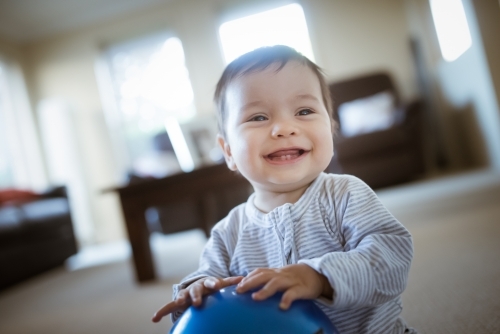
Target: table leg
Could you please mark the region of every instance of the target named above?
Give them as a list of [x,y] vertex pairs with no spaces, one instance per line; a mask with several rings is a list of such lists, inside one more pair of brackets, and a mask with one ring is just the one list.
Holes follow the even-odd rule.
[[122,198],[122,207],[125,221],[132,250],[136,276],[136,281],[143,282],[150,280],[154,280],[156,277],[150,244],[150,235],[145,216],[145,209],[133,203],[128,202]]

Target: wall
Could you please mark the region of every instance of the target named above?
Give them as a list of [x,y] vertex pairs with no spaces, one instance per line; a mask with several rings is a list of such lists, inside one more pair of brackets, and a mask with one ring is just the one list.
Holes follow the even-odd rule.
[[323,0],[314,0],[304,4],[309,23],[312,27],[313,33],[313,41],[320,65],[324,67],[332,80],[336,80],[380,69],[387,70],[393,74],[397,85],[403,96],[408,99],[417,96],[416,80],[410,51],[409,38],[409,32],[406,20],[404,2],[396,0],[366,1],[355,1],[343,0],[339,1]]
[[[483,157],[479,157],[479,161],[483,160],[487,165],[500,170],[500,117],[498,100],[492,78],[493,72],[488,61],[488,55],[480,28],[479,23],[489,16],[477,16],[482,12],[476,12],[475,8],[483,8],[487,11],[491,10],[491,0],[482,1],[462,0],[467,18],[473,42],[471,48],[464,53],[460,58],[453,62],[440,61],[438,65],[439,80],[446,96],[451,105],[459,109],[470,105],[475,113],[477,123],[481,131],[477,132],[483,138],[471,138],[477,145],[472,149],[477,152],[484,152]],[[497,5],[497,19],[500,19],[500,10]],[[467,123],[462,129],[467,130]],[[483,147],[479,146],[482,142]],[[495,12],[493,8],[493,16]]]
[[[492,79],[492,68],[489,67],[487,55],[489,50],[485,50],[478,22],[483,21],[484,10],[492,10],[491,0],[481,1],[462,0],[472,39],[472,46],[454,62],[445,62],[441,56],[428,1],[412,0],[406,2],[411,33],[420,43],[425,60],[426,71],[425,75],[431,88],[429,99],[433,107],[432,116],[439,129],[440,138],[435,138],[435,142],[443,144],[447,162],[452,169],[458,169],[466,167],[488,166],[494,168],[500,168],[500,124],[497,97]],[[487,39],[498,47],[497,39],[493,43],[493,35]],[[473,4],[482,11],[476,13]]]
[[13,184],[17,187],[41,191],[45,190],[48,185],[46,175],[45,166],[39,142],[39,138],[35,120],[33,115],[25,82],[25,76],[22,65],[23,54],[17,45],[8,42],[4,40],[0,40],[0,61],[2,64],[3,78],[5,79],[6,99],[1,103],[3,118],[6,124],[2,129],[6,131],[2,135],[2,140],[7,139],[7,145],[10,155],[10,159],[9,163],[12,169]]
[[473,1],[472,4],[477,15],[481,19],[477,21],[479,28],[492,80],[496,92],[497,104],[500,105],[500,45],[499,41],[500,31],[500,1],[492,0],[485,0],[481,1]]
[[0,51],[3,56],[10,56],[21,57],[20,53],[18,49],[18,46],[0,37]]
[[[91,208],[96,230],[95,242],[123,237],[123,223],[117,199],[112,193],[101,194],[103,189],[116,185],[117,178],[108,136],[105,127],[102,107],[94,72],[95,64],[103,47],[114,43],[163,30],[171,31],[179,37],[183,44],[195,96],[195,104],[200,114],[212,113],[212,96],[215,84],[224,67],[218,43],[217,30],[222,17],[236,8],[247,8],[264,1],[236,0],[180,0],[170,2],[98,25],[23,46],[22,52],[27,56],[25,65],[29,81],[34,110],[40,101],[50,98],[64,99],[74,110],[84,170],[84,177],[90,188]],[[331,81],[369,71],[385,69],[392,73],[405,98],[414,97],[417,93],[408,40],[408,34],[403,3],[398,0],[361,1],[343,0],[300,0],[304,8],[317,61],[325,70]]]

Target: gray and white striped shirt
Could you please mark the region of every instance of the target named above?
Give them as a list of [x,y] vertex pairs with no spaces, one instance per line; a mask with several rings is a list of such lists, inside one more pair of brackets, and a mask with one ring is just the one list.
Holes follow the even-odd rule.
[[[246,275],[257,268],[278,268],[289,264],[304,263],[326,276],[334,291],[332,301],[317,303],[341,333],[403,333],[406,327],[400,316],[402,308],[400,295],[405,289],[413,253],[411,234],[386,209],[367,185],[353,176],[321,173],[295,204],[285,204],[266,214],[258,210],[253,203],[254,195],[250,196],[247,202],[236,207],[215,226],[201,256],[199,269],[182,280],[180,284],[174,286],[174,299],[180,290],[199,278],[207,276],[222,277]],[[175,321],[180,314],[175,314],[171,317]]]

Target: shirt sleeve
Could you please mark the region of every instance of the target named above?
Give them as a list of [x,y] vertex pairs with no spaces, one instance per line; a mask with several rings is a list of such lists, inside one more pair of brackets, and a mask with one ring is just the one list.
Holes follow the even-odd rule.
[[318,272],[326,276],[334,291],[332,307],[337,308],[357,308],[381,304],[397,297],[404,291],[413,255],[412,237],[405,227],[395,219],[381,203],[374,192],[362,181],[353,177],[347,177],[333,185],[333,210],[328,213],[333,230],[339,231],[345,251],[328,253],[318,258],[309,259],[298,261],[310,266]]
[[[223,235],[222,230],[214,228],[209,239],[202,252],[198,269],[194,272],[182,279],[180,283],[173,286],[173,301],[177,298],[179,291],[187,287],[194,282],[204,277],[210,276],[220,278],[225,278],[230,276],[229,271],[230,258]],[[175,322],[182,314],[182,312],[176,312],[171,315],[172,322]]]

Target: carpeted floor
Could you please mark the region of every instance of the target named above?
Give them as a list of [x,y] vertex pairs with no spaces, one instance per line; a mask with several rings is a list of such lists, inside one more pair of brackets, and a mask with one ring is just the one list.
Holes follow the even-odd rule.
[[[426,194],[423,190],[419,196],[415,195],[418,204],[409,208],[409,203],[391,202],[390,197],[398,193],[388,193],[387,204],[395,216],[409,228],[414,238],[415,254],[407,289],[403,295],[404,308],[403,315],[408,323],[424,333],[500,333],[500,180],[495,176],[489,179],[490,175],[473,174],[468,177],[457,177],[439,181],[433,185],[435,189]],[[425,189],[413,188],[414,194]],[[384,192],[378,195],[384,200]]]
[[171,299],[172,285],[197,267],[198,257],[205,242],[204,232],[196,230],[169,236],[152,236],[152,245],[154,250],[157,272],[161,279],[155,282],[139,285],[135,283],[132,265],[129,260],[118,260],[117,262],[88,267],[88,260],[83,260],[83,266],[69,266],[83,268],[72,272],[60,267],[0,293],[0,334],[127,334],[149,333],[153,334],[168,333],[171,326],[170,318],[165,318],[160,324],[153,324],[150,320],[156,310]]
[[[378,192],[381,199],[391,211],[414,235],[415,255],[407,289],[403,295],[404,305],[403,315],[408,323],[423,333],[500,333],[500,175],[484,172],[479,172],[389,189]],[[203,234],[199,230],[170,236],[154,236],[155,259],[161,279],[156,282],[139,286],[134,283],[130,261],[122,261],[67,272],[64,268],[54,270],[0,293],[0,334],[130,333],[167,333],[171,325],[168,319],[158,324],[151,323],[149,319],[154,311],[171,298],[171,285],[197,266],[198,255],[205,241]]]

